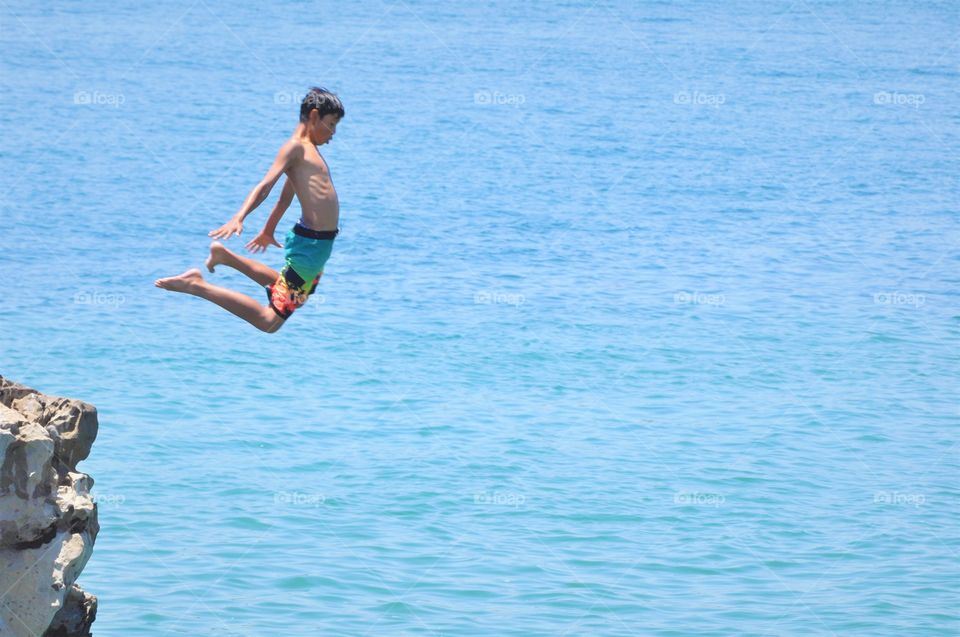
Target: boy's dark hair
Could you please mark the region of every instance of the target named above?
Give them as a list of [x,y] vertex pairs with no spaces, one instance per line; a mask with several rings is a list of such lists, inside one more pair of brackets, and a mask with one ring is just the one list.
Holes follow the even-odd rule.
[[300,122],[308,122],[310,111],[317,108],[319,117],[321,118],[328,114],[333,114],[342,119],[345,114],[343,106],[340,100],[336,95],[322,87],[312,87],[302,101],[300,111]]

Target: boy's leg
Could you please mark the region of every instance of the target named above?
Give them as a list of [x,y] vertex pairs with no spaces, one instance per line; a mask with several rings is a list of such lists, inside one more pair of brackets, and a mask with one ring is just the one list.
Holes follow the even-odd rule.
[[213,241],[210,247],[210,255],[206,261],[208,271],[213,272],[216,265],[222,264],[234,268],[258,283],[265,286],[272,284],[278,278],[278,272],[263,263],[239,255],[225,247],[219,241]]
[[265,332],[276,332],[285,322],[268,306],[262,306],[252,298],[241,293],[206,282],[198,269],[191,269],[178,276],[159,279],[155,282],[156,286],[166,289],[191,294],[211,301],[250,323]]

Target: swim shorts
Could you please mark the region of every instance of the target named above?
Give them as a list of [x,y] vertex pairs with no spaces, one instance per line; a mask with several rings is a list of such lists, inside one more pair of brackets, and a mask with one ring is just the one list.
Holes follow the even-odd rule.
[[265,287],[270,306],[284,320],[305,303],[316,287],[323,272],[324,266],[331,254],[334,240],[340,229],[320,231],[305,227],[298,222],[286,235],[284,244],[285,264],[274,284]]

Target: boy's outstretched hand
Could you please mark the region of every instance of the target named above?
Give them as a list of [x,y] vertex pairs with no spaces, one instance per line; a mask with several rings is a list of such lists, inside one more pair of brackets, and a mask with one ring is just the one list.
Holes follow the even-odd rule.
[[236,217],[232,217],[229,221],[219,228],[208,233],[208,236],[218,239],[226,239],[235,234],[238,236],[242,233],[243,228],[243,224],[242,220]]
[[280,248],[284,247],[276,241],[272,233],[267,233],[262,231],[245,245],[247,249],[254,253],[262,252],[266,250],[269,245],[273,245]]

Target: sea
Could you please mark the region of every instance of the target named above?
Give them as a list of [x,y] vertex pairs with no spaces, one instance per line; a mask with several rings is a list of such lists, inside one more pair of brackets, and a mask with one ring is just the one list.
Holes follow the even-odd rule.
[[[99,598],[95,637],[219,636],[940,636],[960,634],[960,181],[960,4],[948,2],[558,0],[549,2],[378,0],[356,2],[175,0],[168,2],[0,1],[0,374],[46,393],[85,400],[98,408],[100,434],[80,470],[93,476],[101,531],[78,583]],[[212,231],[237,211],[297,125],[300,100],[312,85],[339,95],[346,110],[332,143],[321,147],[340,199],[340,230],[316,294],[275,334],[263,333],[204,299],[157,289],[153,280],[204,265]],[[227,246],[243,254],[280,194],[278,187]],[[265,302],[263,287],[224,266],[206,279]],[[300,215],[295,201],[277,229],[279,242]],[[280,269],[284,253],[273,246],[257,258]]]

